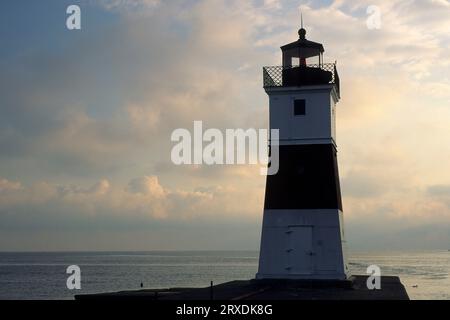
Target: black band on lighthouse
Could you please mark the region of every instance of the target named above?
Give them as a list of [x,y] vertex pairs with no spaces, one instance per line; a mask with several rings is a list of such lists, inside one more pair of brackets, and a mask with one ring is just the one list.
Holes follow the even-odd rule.
[[268,176],[265,197],[265,209],[338,209],[342,211],[342,205],[338,169],[336,148],[331,144],[320,144],[316,145],[294,145],[280,146],[279,158],[280,167],[278,173],[272,176]]

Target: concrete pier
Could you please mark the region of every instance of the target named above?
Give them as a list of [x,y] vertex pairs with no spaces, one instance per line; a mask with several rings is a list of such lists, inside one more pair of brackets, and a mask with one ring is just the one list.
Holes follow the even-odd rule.
[[381,290],[369,290],[366,284],[368,276],[354,276],[345,281],[289,280],[252,280],[234,281],[210,287],[200,288],[151,289],[135,291],[128,291],[75,296],[76,300],[147,300],[170,300],[181,301],[188,300],[192,301],[211,300],[234,301],[269,300],[409,300],[408,294],[398,277],[390,276],[381,277]]

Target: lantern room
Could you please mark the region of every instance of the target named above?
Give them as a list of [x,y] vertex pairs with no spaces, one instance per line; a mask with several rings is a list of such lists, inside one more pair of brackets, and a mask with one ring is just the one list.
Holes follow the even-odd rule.
[[318,85],[330,83],[333,79],[333,73],[324,69],[323,57],[324,49],[323,45],[306,39],[306,30],[302,27],[299,31],[299,40],[281,47],[283,62],[283,69],[282,76],[283,86],[293,86]]

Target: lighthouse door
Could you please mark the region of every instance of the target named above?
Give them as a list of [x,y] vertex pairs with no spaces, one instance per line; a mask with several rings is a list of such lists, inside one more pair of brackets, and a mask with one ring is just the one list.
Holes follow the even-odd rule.
[[309,274],[313,273],[313,259],[314,255],[312,245],[313,244],[312,237],[312,226],[289,226],[289,258],[290,274]]

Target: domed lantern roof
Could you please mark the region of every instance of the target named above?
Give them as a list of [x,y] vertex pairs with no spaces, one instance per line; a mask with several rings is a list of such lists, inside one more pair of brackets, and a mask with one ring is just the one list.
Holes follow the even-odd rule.
[[298,31],[299,36],[298,40],[289,44],[282,46],[281,48],[283,55],[283,66],[286,67],[292,66],[294,64],[292,62],[293,58],[298,58],[301,65],[306,63],[306,59],[317,56],[319,64],[321,63],[322,59],[322,55],[324,51],[324,46],[320,43],[314,42],[306,39],[306,31],[303,27]]

